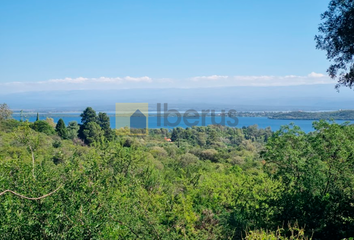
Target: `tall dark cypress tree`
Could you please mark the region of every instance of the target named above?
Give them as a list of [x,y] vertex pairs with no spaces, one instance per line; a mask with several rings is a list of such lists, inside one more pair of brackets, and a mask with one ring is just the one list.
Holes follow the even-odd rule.
[[110,129],[110,119],[106,113],[99,112],[98,116],[98,120],[99,124],[102,129],[103,130],[105,131]]
[[39,113],[37,111],[37,116],[36,121],[39,121]]
[[174,141],[178,140],[178,136],[179,138],[178,134],[179,136],[178,132],[176,128],[175,127],[172,131],[171,137],[171,141],[176,142]]
[[78,133],[78,137],[84,141],[85,143],[87,140],[87,133],[84,133],[84,131],[87,127],[87,126],[90,122],[98,124],[98,118],[94,109],[90,107],[87,107],[80,116],[82,117],[80,127]]
[[59,136],[64,139],[67,139],[68,135],[67,129],[63,120],[64,119],[59,119],[59,120],[56,126],[56,131]]
[[112,140],[114,137],[114,133],[110,127],[110,120],[109,116],[105,113],[99,112],[98,117],[98,122],[103,131],[104,131],[104,135],[107,140]]

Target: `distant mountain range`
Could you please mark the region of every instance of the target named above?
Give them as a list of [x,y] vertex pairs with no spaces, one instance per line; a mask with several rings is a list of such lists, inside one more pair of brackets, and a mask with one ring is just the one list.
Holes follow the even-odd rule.
[[149,103],[149,110],[154,110],[156,107],[156,103],[168,103],[170,108],[176,108],[180,110],[194,109],[198,110],[207,109],[213,109],[218,110],[231,108],[240,111],[323,111],[345,109],[353,109],[354,93],[351,89],[340,89],[340,93],[334,89],[334,85],[309,85],[307,86],[267,87],[231,87],[209,88],[172,88],[150,89],[127,89],[103,91],[82,90],[72,91],[38,92],[28,92],[9,94],[4,94],[0,96],[0,103],[5,101],[12,109],[19,110],[64,111],[80,111],[85,107],[90,106],[100,111],[115,111],[115,103],[132,102],[145,102]]

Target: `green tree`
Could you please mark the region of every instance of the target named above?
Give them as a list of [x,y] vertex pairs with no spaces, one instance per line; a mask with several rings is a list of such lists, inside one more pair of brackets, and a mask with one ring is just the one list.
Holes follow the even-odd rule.
[[106,113],[99,112],[98,117],[98,122],[101,128],[105,131],[110,129],[110,119]]
[[10,119],[12,115],[13,112],[10,109],[6,103],[2,103],[4,104],[0,104],[0,121]]
[[56,125],[53,118],[51,118],[47,117],[46,120],[43,121],[45,121],[53,128],[57,127],[56,126]]
[[57,124],[56,127],[56,131],[59,136],[64,139],[67,139],[68,137],[68,132],[65,124],[63,120],[64,119],[59,119]]
[[171,137],[171,141],[174,142],[178,140],[179,136],[179,134],[176,128],[175,127],[172,131]]
[[96,122],[97,124],[98,120],[96,113],[91,107],[87,107],[80,116],[82,119],[81,118],[81,123],[84,124],[91,122]]
[[99,126],[98,122],[98,118],[95,111],[90,107],[87,107],[80,116],[81,116],[81,123],[78,134],[78,137],[84,141],[86,143],[90,142],[91,141],[87,139],[88,136],[95,135],[95,133],[90,134],[90,133],[87,132],[91,129],[95,129],[92,124],[89,127],[88,124],[91,123],[95,123]]
[[98,122],[101,128],[104,132],[104,135],[106,139],[110,141],[113,140],[114,136],[114,132],[112,130],[110,126],[110,119],[106,113],[99,112],[98,117]]
[[104,133],[99,125],[95,122],[90,122],[84,125],[83,124],[83,129],[82,133],[84,142],[89,145],[93,144],[95,142],[99,142],[101,139]]
[[214,129],[210,129],[209,134],[207,140],[207,144],[210,145],[216,142],[217,140],[217,135],[218,135],[216,130]]
[[67,129],[68,134],[68,138],[71,139],[73,139],[77,137],[78,136],[78,132],[80,128],[80,127],[76,121],[71,121],[73,122],[69,122]]
[[343,85],[351,88],[354,82],[354,63],[353,59],[354,55],[354,0],[331,0],[329,4],[328,10],[321,15],[323,22],[320,24],[319,29],[320,35],[316,35],[315,39],[317,43],[317,49],[324,50],[327,52],[327,59],[334,61],[335,63],[330,66],[328,70],[330,77],[334,79],[338,77],[338,81],[337,88]]
[[46,121],[44,120],[39,120],[41,121],[37,121],[31,124],[30,127],[34,130],[38,132],[40,132],[44,133],[48,135],[53,135],[55,132],[54,128]]
[[354,222],[351,217],[354,213],[352,205],[352,197],[354,193],[353,167],[354,163],[354,128],[350,126],[332,124],[322,121],[314,124],[315,132],[307,135],[297,127],[284,126],[272,136],[267,145],[264,157],[266,163],[264,168],[270,177],[282,183],[277,190],[277,195],[272,199],[267,199],[266,202],[274,211],[272,220],[274,227],[284,222],[298,221],[301,226],[305,225],[310,229],[316,229],[314,236],[319,239],[341,239],[353,235],[354,231],[350,231],[346,229],[354,229]]
[[12,132],[18,127],[22,124],[21,122],[14,119],[10,119],[5,121],[0,121],[0,132]]
[[37,121],[41,120],[39,118],[39,113],[37,112],[36,122]]
[[197,141],[198,145],[200,145],[202,147],[206,145],[206,134],[202,132],[198,132],[197,135]]

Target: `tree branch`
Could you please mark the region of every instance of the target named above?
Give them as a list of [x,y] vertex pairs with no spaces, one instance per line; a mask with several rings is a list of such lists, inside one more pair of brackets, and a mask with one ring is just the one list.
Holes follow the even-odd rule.
[[21,198],[23,198],[29,200],[39,200],[47,197],[53,194],[59,190],[62,186],[62,183],[57,189],[51,192],[40,197],[35,198],[27,197],[18,193],[15,192],[11,190],[6,190],[0,193],[0,196],[5,194],[5,193],[9,192]]

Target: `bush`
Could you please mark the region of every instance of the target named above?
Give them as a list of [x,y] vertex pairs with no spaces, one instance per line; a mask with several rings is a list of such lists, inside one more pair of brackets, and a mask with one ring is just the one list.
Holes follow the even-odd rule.
[[38,132],[40,132],[44,133],[48,135],[52,135],[55,134],[55,130],[47,121],[43,120],[39,120],[31,124],[30,127],[34,130]]
[[201,158],[203,158],[205,160],[217,161],[217,154],[218,154],[217,150],[213,149],[208,149],[201,152]]
[[190,153],[186,153],[186,154],[181,155],[179,159],[180,164],[182,167],[186,167],[190,165],[196,164],[199,160],[199,158],[194,155]]

